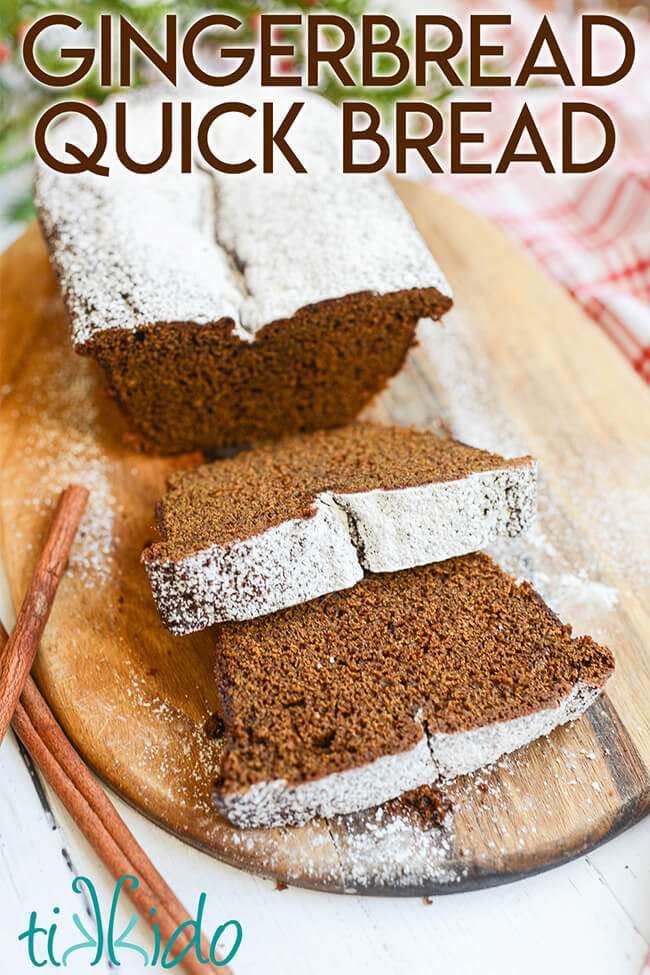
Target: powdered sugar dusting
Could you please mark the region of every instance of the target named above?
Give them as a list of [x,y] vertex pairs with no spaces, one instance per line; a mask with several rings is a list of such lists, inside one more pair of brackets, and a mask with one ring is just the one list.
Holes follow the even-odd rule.
[[[326,99],[303,92],[301,97],[306,103],[291,128],[291,145],[308,172],[298,174],[285,165],[270,176],[256,169],[234,177],[213,172],[217,201],[216,237],[244,270],[247,294],[240,307],[241,325],[254,333],[269,322],[289,317],[303,306],[366,290],[381,295],[408,289],[434,288],[441,294],[451,296],[450,289],[426,245],[414,228],[412,219],[383,175],[340,174],[340,114]],[[242,158],[256,158],[260,136],[253,126],[232,113],[222,120],[213,135],[222,156],[231,158],[234,145]],[[294,100],[293,93],[280,91],[273,94],[274,105],[285,111]],[[268,90],[252,89],[245,98],[255,105],[268,100]]]
[[[6,498],[4,503],[15,504],[14,497],[21,497],[23,506],[38,510],[46,523],[62,491],[73,482],[81,484],[89,490],[89,499],[70,553],[67,572],[78,574],[83,582],[104,586],[118,570],[113,556],[119,540],[115,529],[116,517],[123,510],[117,505],[110,482],[110,468],[97,436],[96,383],[86,364],[76,361],[62,343],[39,349],[43,372],[49,378],[46,384],[39,379],[27,380],[4,407],[21,421],[21,435],[14,448],[12,469],[15,479],[12,485],[12,498]],[[61,436],[62,426],[66,437]]]
[[[111,328],[133,329],[163,322],[235,323],[235,335],[248,342],[264,324],[290,317],[307,305],[368,290],[380,295],[404,290],[430,288],[447,297],[450,289],[409,215],[384,177],[337,175],[339,113],[321,97],[302,95],[311,102],[292,128],[292,139],[307,162],[308,173],[240,174],[232,176],[207,172],[180,173],[180,146],[162,171],[148,176],[126,172],[113,155],[105,160],[111,171],[109,176],[56,174],[41,163],[37,166],[36,202],[68,308],[75,344],[88,343],[98,331]],[[135,159],[150,159],[153,146],[160,145],[161,108],[155,92],[145,91],[128,98],[129,151]],[[259,131],[239,114],[224,117],[217,126],[221,158],[256,156]],[[93,136],[85,119],[65,119],[51,134],[62,157],[66,140],[90,150]],[[114,126],[114,99],[108,99],[101,110],[110,133]],[[197,117],[213,104],[190,91]],[[262,100],[261,90],[251,89],[250,101]],[[280,91],[275,101],[294,100]]]
[[[574,457],[574,462],[563,474],[566,488],[600,548],[606,553],[609,566],[613,574],[635,579],[635,589],[650,587],[650,558],[646,530],[650,523],[650,441],[637,441],[633,455],[635,468],[630,470],[630,452],[613,437],[604,452],[586,444],[580,457]],[[624,482],[618,476],[618,471],[625,471],[628,475]]]
[[[570,456],[556,473],[564,499],[558,497],[557,484],[550,486],[538,457],[538,518],[519,538],[495,541],[487,549],[503,568],[521,580],[528,579],[561,617],[572,622],[578,631],[602,635],[610,632],[619,595],[611,580],[602,578],[590,543],[567,518],[564,496],[568,496],[582,515],[588,513],[589,528],[601,551],[607,553],[609,568],[639,575],[641,583],[650,583],[650,560],[638,526],[650,524],[650,492],[643,486],[650,483],[650,450],[638,454],[646,459],[646,472],[639,471],[638,490],[627,490],[624,497],[616,498],[615,515],[606,492],[617,466],[625,461],[617,457],[618,445],[612,441],[598,456],[593,449],[589,455]],[[469,324],[458,309],[453,309],[441,324],[420,323],[420,341],[428,356],[427,368],[434,376],[436,397],[449,432],[460,440],[510,456],[537,452],[521,435],[500,398],[497,385],[490,375],[488,360],[481,351]]]
[[152,715],[149,724],[155,726],[155,736],[141,738],[137,766],[144,771],[146,779],[161,776],[174,781],[173,791],[174,801],[189,804],[197,814],[212,816],[214,812],[210,797],[209,787],[219,763],[224,741],[222,736],[209,737],[204,726],[211,714],[206,710],[198,722],[191,719],[184,709],[171,704],[169,700],[152,695],[150,685],[142,673],[132,667],[130,683],[124,689],[132,707],[138,711],[144,709]]
[[405,810],[396,815],[383,806],[355,817],[336,817],[332,823],[332,832],[343,866],[347,893],[372,888],[397,889],[415,887],[458,884],[468,874],[468,867],[460,862],[455,846],[454,819],[450,810],[440,824],[423,824],[415,813]]
[[292,786],[284,779],[257,781],[244,791],[219,789],[215,795],[215,802],[220,812],[236,825],[244,827],[263,827],[283,825],[301,825],[315,816],[349,813],[372,806],[420,786],[447,781],[490,764],[501,756],[545,735],[555,728],[580,716],[594,702],[601,689],[578,681],[568,694],[554,706],[533,711],[508,720],[498,720],[464,731],[428,734],[410,749],[396,754],[380,754],[373,761],[310,780],[303,780]]
[[145,564],[163,623],[174,633],[185,634],[225,620],[247,620],[354,585],[363,577],[363,568],[373,572],[395,571],[474,552],[499,535],[514,536],[529,526],[535,514],[536,465],[525,459],[515,466],[473,472],[456,479],[391,490],[377,489],[346,494],[323,492],[315,498],[316,514],[310,518],[289,520],[250,538],[222,545],[213,543],[183,558],[161,557],[154,546],[144,552]]
[[477,352],[469,327],[458,310],[453,308],[440,323],[421,321],[417,331],[421,344],[429,354],[436,381],[436,394],[445,424],[455,438],[472,445],[508,457],[517,457],[529,452],[508,415],[499,395],[496,385],[490,377],[486,362]]
[[[603,614],[608,613],[617,605],[619,597],[618,590],[607,584],[589,578],[586,570],[581,569],[576,573],[561,573],[555,584],[555,590],[567,595],[563,598],[574,607],[577,603],[592,607],[598,612]],[[560,599],[564,600],[560,595]]]

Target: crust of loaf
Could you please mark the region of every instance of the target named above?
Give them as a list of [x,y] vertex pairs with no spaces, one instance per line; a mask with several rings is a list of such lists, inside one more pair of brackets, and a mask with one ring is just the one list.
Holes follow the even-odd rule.
[[219,812],[236,826],[247,828],[303,824],[313,818],[350,813],[375,806],[394,798],[413,788],[473,772],[549,733],[557,727],[579,718],[598,697],[602,689],[578,682],[566,697],[554,707],[538,710],[516,718],[450,734],[423,735],[413,748],[394,755],[382,756],[361,767],[331,774],[299,785],[291,785],[283,779],[258,783],[239,793],[224,793],[213,790],[213,800]]
[[225,545],[212,545],[198,553],[175,560],[156,557],[157,545],[145,550],[143,559],[163,624],[179,636],[223,621],[252,619],[354,585],[363,575],[363,569],[375,572],[393,571],[443,560],[476,551],[500,535],[516,535],[531,524],[535,513],[536,471],[535,461],[523,461],[520,465],[473,473],[461,479],[393,490],[379,490],[350,494],[319,494],[316,514],[313,518],[291,520],[248,539]]
[[154,597],[165,626],[179,636],[205,628],[217,622],[250,619],[276,611],[286,606],[301,604],[321,594],[351,587],[364,576],[349,534],[347,519],[331,499],[319,498],[313,518],[292,519],[251,538],[224,546],[214,545],[197,554],[174,561],[149,561],[145,550],[144,560]]
[[[109,155],[110,176],[57,174],[40,164],[36,172],[36,205],[69,316],[74,349],[97,360],[106,375],[108,390],[139,432],[142,444],[165,453],[226,447],[349,422],[401,367],[420,318],[439,318],[452,304],[450,287],[386,178],[338,174],[338,115],[322,98],[311,97],[292,134],[309,172],[226,176],[198,169],[182,176],[175,156],[161,172],[146,176],[127,172]],[[160,108],[153,93],[140,93],[128,99],[130,154],[146,160],[160,139]],[[255,150],[256,129],[240,117],[220,120],[216,133],[224,159]],[[55,126],[51,139],[62,147],[67,139],[83,148],[88,137],[84,122],[72,117]],[[110,128],[113,100],[101,107]],[[201,97],[192,98],[200,113]]]
[[271,322],[250,336],[228,318],[205,323],[190,321],[161,322],[137,329],[111,329],[98,332],[76,351],[96,359],[106,376],[107,390],[140,433],[143,447],[170,454],[197,449],[207,451],[272,439],[297,433],[349,424],[400,369],[416,337],[417,322],[423,318],[439,319],[452,302],[431,289],[412,290],[381,296],[365,291],[301,308],[291,318]]

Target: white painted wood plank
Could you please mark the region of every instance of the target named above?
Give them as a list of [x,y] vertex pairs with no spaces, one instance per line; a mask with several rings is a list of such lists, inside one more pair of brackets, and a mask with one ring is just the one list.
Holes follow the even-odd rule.
[[[2,784],[0,795],[0,930],[2,934],[3,971],[20,973],[35,970],[29,963],[24,941],[18,942],[18,935],[27,928],[31,911],[37,911],[40,926],[47,927],[58,920],[52,909],[60,907],[61,929],[64,934],[61,944],[70,944],[79,940],[71,920],[74,911],[85,917],[86,902],[78,895],[73,893],[71,883],[75,875],[88,871],[88,859],[80,846],[76,833],[60,826],[56,812],[54,816],[42,805],[28,768],[11,731],[0,749],[0,780]],[[87,964],[77,963],[72,955],[67,969],[71,972],[88,972]],[[93,971],[108,972],[109,968],[101,962]],[[37,945],[39,959],[42,940],[42,936]],[[104,871],[93,871],[103,877]]]
[[[120,803],[119,808],[135,833],[191,911],[201,890],[208,892],[207,927],[234,916],[244,926],[244,940],[235,965],[237,975],[263,971],[271,975],[380,972],[403,970],[418,975],[444,969],[450,975],[497,972],[501,975],[574,975],[587,970],[592,975],[639,975],[649,944],[637,920],[647,909],[646,889],[635,881],[615,896],[586,857],[541,875],[505,887],[435,898],[430,907],[419,898],[368,898],[335,895],[292,889],[277,891],[274,884],[238,871],[184,846]],[[650,827],[647,821],[607,845],[612,865],[642,859],[648,868]]]
[[[59,958],[66,947],[79,942],[81,937],[72,919],[76,912],[91,932],[95,930],[87,896],[73,892],[72,883],[76,876],[88,876],[94,883],[101,906],[110,904],[113,890],[112,879],[61,804],[38,773],[11,730],[0,747],[0,916],[0,933],[2,937],[3,971],[26,972],[35,970],[28,959],[26,941],[19,941],[18,935],[27,928],[32,910],[37,912],[38,925],[47,928],[56,922],[58,930],[54,942],[55,956]],[[93,971],[101,973],[113,970],[105,958],[90,970],[91,951],[71,955],[66,967],[72,973]],[[0,618],[9,630],[14,620],[3,570],[0,565]],[[132,913],[128,903],[117,914],[122,930]],[[152,944],[145,925],[140,925],[144,935],[138,940],[145,948]],[[43,935],[37,941],[37,960],[44,960]],[[58,915],[52,910],[59,907]]]
[[650,943],[650,816],[646,818],[622,836],[592,852],[587,859],[590,864],[597,872],[602,884],[625,912],[646,941]]

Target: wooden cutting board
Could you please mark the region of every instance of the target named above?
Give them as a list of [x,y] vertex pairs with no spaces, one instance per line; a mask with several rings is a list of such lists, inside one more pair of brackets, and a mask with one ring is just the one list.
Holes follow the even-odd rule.
[[460,779],[445,791],[453,807],[441,823],[400,800],[384,808],[291,829],[240,831],[226,824],[211,807],[209,790],[222,744],[204,729],[219,703],[212,675],[211,632],[175,639],[160,626],[138,555],[150,536],[154,505],[172,468],[193,458],[159,459],[140,455],[129,448],[124,421],[102,392],[102,378],[92,363],[74,356],[68,343],[63,308],[39,230],[34,225],[0,258],[0,547],[15,605],[21,598],[58,490],[74,479],[90,487],[91,501],[35,665],[35,677],[69,736],[101,778],[153,821],[220,859],[283,881],[321,889],[385,894],[445,892],[503,882],[566,860],[624,829],[648,810],[650,792],[650,393],[603,335],[565,294],[492,225],[430,190],[400,182],[399,191],[454,287],[457,305],[444,326],[422,325],[420,342],[404,369],[367,415],[379,421],[414,422],[499,452],[536,455],[541,472],[539,520],[529,537],[504,543],[496,553],[504,568],[531,579],[559,614],[614,649],[619,667],[608,694],[580,722],[522,750],[490,770]]

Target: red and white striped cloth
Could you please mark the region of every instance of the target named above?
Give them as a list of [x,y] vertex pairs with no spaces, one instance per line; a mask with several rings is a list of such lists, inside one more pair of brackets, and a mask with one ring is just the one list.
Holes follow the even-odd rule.
[[[527,101],[545,137],[546,145],[555,149],[553,159],[558,160],[560,105],[563,101],[591,101],[604,107],[614,120],[617,131],[617,147],[613,158],[601,169],[592,174],[576,176],[548,175],[537,164],[515,163],[507,174],[479,176],[449,175],[430,177],[434,185],[489,216],[528,248],[618,346],[637,372],[650,384],[650,80],[650,25],[638,21],[631,25],[636,41],[636,62],[631,74],[614,86],[588,89],[577,87],[496,88],[481,96],[492,100],[493,112],[475,117],[487,136],[484,145],[468,146],[464,158],[498,160],[523,101]],[[528,5],[511,2],[512,28],[508,28],[509,49],[512,53],[513,31],[522,52],[542,16]],[[585,116],[576,128],[578,149],[598,155],[603,133]],[[579,31],[576,19],[551,18],[564,51],[574,51]],[[596,63],[605,66],[609,58],[621,57],[616,37],[604,31],[596,33],[599,43]]]

